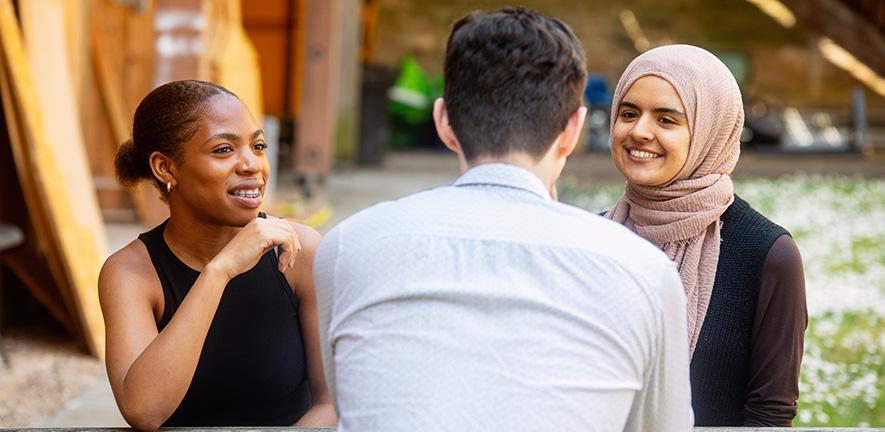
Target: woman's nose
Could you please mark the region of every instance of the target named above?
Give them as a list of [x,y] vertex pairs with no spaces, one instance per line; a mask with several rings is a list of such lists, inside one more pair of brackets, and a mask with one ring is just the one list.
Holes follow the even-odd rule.
[[654,138],[654,134],[652,121],[645,117],[640,117],[634,124],[630,132],[631,138],[636,141],[645,142],[651,142]]
[[260,157],[251,151],[245,151],[241,153],[240,160],[238,166],[241,172],[246,172],[251,173],[256,172],[260,170],[261,164]]

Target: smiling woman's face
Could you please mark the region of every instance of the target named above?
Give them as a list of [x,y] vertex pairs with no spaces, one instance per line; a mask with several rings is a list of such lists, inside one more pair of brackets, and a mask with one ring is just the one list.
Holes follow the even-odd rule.
[[658,186],[670,182],[681,170],[687,159],[690,140],[689,126],[685,113],[685,109],[676,91],[670,83],[663,79],[655,76],[645,76],[634,82],[620,103],[612,133],[612,159],[617,168],[631,183],[646,186]]
[[170,197],[170,205],[177,204],[207,222],[242,227],[256,216],[264,194],[269,173],[269,163],[265,155],[265,139],[262,131],[246,106],[237,98],[225,94],[212,97],[196,133],[184,144],[182,157],[175,171],[176,186]]

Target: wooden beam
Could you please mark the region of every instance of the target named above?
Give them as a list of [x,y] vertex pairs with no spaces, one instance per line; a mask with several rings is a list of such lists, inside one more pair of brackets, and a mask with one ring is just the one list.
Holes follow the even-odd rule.
[[289,35],[288,70],[290,69],[288,103],[288,114],[295,119],[299,119],[301,115],[301,105],[303,100],[304,66],[306,59],[304,53],[306,47],[305,34],[304,30],[306,25],[306,0],[290,0],[290,18],[291,31]]
[[343,0],[306,0],[304,6],[304,48],[301,55],[304,56],[301,106],[310,108],[303,109],[299,120],[293,164],[295,173],[305,178],[316,177],[329,172],[333,162],[338,89],[335,84],[339,82],[340,70],[340,34],[339,27],[341,14],[340,9]]
[[338,82],[331,84],[338,88],[338,93],[335,122],[335,155],[340,160],[355,160],[358,149],[360,101],[362,68],[360,59],[361,55],[361,0],[340,0],[341,4],[339,10],[341,14],[336,30],[341,33],[338,38],[340,45],[338,52],[340,59],[338,63],[339,71]]
[[[54,234],[46,222],[49,218],[45,203],[38,198],[41,193],[34,167],[28,161],[30,156],[25,148],[27,139],[26,126],[20,112],[21,108],[17,105],[11,84],[5,68],[0,67],[0,98],[3,104],[4,122],[9,135],[11,150],[15,164],[14,170],[18,177],[33,232],[25,248],[33,251],[33,256],[42,257],[45,267],[36,270],[52,280],[52,283],[39,286],[27,283],[28,279],[26,275],[18,274],[19,278],[24,281],[31,292],[51,313],[64,326],[75,335],[82,336],[82,328],[71,319],[77,314],[70,294],[71,290],[58,254],[53,245]],[[7,261],[7,265],[18,268],[17,273],[23,269],[31,270],[31,265],[21,265],[20,261],[25,261],[25,257],[12,257],[12,261]]]
[[43,232],[49,234],[47,253],[54,256],[63,273],[61,288],[68,287],[76,305],[76,317],[80,324],[90,351],[100,358],[104,353],[104,328],[96,288],[101,264],[107,254],[106,234],[98,210],[78,123],[76,105],[65,54],[64,9],[60,0],[31,0],[19,4],[28,52],[27,56],[11,0],[0,0],[0,41],[4,112],[19,125],[17,138],[11,135],[14,150],[24,157],[16,157],[17,171],[36,186],[36,195],[26,196],[29,207],[46,218],[39,221]]
[[[37,218],[30,214],[24,195],[25,191],[18,175],[11,140],[20,138],[18,119],[5,116],[5,108],[0,113],[0,120],[6,127],[0,129],[0,181],[4,186],[0,191],[0,219],[20,228],[24,236],[24,243],[11,249],[0,251],[0,262],[12,270],[34,298],[38,300],[49,312],[52,317],[73,335],[80,336],[81,332],[78,324],[72,319],[72,315],[61,296],[61,291],[55,281],[45,254],[41,253],[34,223]],[[7,88],[3,76],[3,68],[0,68],[0,87]],[[5,103],[0,104],[10,106],[11,98],[4,96]],[[0,89],[0,93],[11,94],[8,90]],[[34,184],[27,185],[33,190]]]
[[795,15],[800,24],[809,29],[829,38],[849,52],[875,72],[881,77],[885,76],[885,36],[870,22],[864,17],[837,0],[781,0]]

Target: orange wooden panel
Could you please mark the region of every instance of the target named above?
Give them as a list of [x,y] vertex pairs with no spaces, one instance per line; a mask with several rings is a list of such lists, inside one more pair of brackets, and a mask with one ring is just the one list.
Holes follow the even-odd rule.
[[248,0],[243,2],[243,24],[249,31],[251,26],[261,23],[271,23],[279,25],[286,25],[290,17],[289,8],[291,8],[292,0]]
[[297,96],[300,78],[297,72],[300,49],[296,48],[299,42],[294,32],[300,0],[259,0],[243,2],[243,26],[258,52],[260,63],[265,103],[268,114],[290,119],[295,116],[298,100],[292,96]]
[[288,47],[287,33],[284,26],[280,29],[272,28],[259,28],[247,29],[247,33],[256,48],[261,72],[262,92],[266,113],[278,117],[286,117],[286,92],[289,76],[287,76]]

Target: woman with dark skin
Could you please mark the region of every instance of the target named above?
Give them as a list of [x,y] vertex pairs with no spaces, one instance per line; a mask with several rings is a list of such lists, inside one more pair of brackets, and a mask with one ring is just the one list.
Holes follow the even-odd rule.
[[269,169],[263,133],[246,106],[233,94],[217,85],[198,81],[175,81],[155,89],[141,102],[135,114],[132,139],[119,148],[116,171],[122,184],[133,185],[144,179],[157,185],[170,209],[169,220],[112,255],[103,266],[99,281],[99,293],[107,330],[106,362],[109,380],[122,415],[136,429],[153,430],[162,426],[277,425],[335,426],[336,418],[324,378],[319,347],[314,288],[311,274],[313,256],[321,235],[311,228],[282,219],[258,217]]
[[692,402],[697,426],[789,426],[796,413],[799,375],[807,317],[803,268],[798,248],[789,233],[760,214],[734,193],[730,175],[737,162],[744,115],[739,87],[725,65],[709,52],[695,46],[673,45],[652,49],[633,60],[620,79],[612,101],[612,161],[627,180],[625,194],[605,216],[623,224],[662,249],[677,264],[687,298],[688,335],[691,357]]

